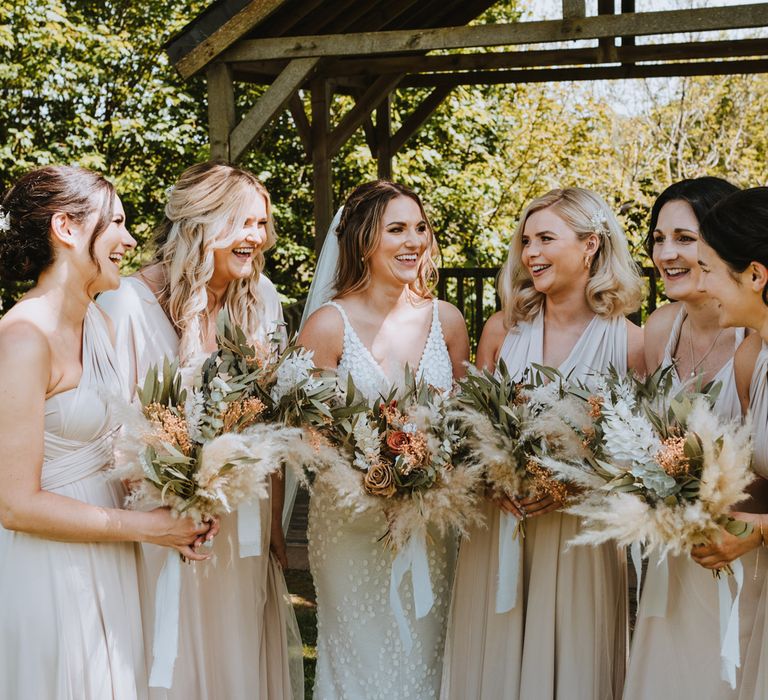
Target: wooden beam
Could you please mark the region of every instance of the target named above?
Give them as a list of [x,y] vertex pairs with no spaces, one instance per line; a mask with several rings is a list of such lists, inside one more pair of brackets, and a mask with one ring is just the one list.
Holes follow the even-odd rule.
[[660,64],[648,64],[590,67],[465,72],[457,74],[431,74],[407,76],[400,83],[400,87],[454,87],[460,85],[524,84],[529,83],[615,79],[736,74],[747,74],[768,72],[768,59],[692,62],[683,62]]
[[230,137],[230,156],[233,161],[238,160],[246,151],[269,121],[282,111],[288,104],[291,98],[314,70],[319,60],[314,58],[293,60],[284,70],[232,131]]
[[333,217],[332,172],[331,167],[331,155],[329,151],[330,115],[331,92],[328,80],[316,79],[311,86],[312,122],[312,148],[314,203],[315,241],[315,253],[319,255],[329,226]]
[[396,87],[402,76],[398,75],[394,76],[389,75],[378,78],[364,93],[357,101],[355,105],[342,119],[338,125],[329,136],[329,151],[331,155],[335,155],[341,147],[371,113]]
[[[573,49],[517,50],[500,52],[470,53],[456,53],[447,55],[409,56],[385,56],[374,58],[360,58],[329,61],[318,67],[318,76],[329,77],[363,76],[368,77],[386,74],[491,69],[522,67],[574,66],[609,62],[595,47]],[[739,57],[768,55],[768,38],[729,41],[725,40],[664,44],[625,45],[617,48],[616,62],[628,62]],[[288,60],[232,63],[236,76],[245,79],[248,71],[261,75],[278,74]]]
[[376,111],[377,175],[379,179],[392,180],[392,157],[393,153],[391,145],[391,94],[390,92],[378,106]]
[[571,19],[582,18],[586,16],[585,0],[562,0],[562,15],[564,19]]
[[311,127],[304,108],[303,102],[297,91],[290,97],[288,105],[296,128],[308,158],[311,158],[312,149],[311,136]]
[[392,136],[391,143],[391,150],[393,154],[397,153],[404,145],[410,137],[415,134],[433,113],[452,90],[452,86],[437,86],[404,121],[396,133]]
[[236,121],[234,91],[230,67],[225,63],[216,62],[208,67],[207,76],[210,153],[211,159],[230,160],[230,143],[229,138]]
[[637,36],[732,29],[764,26],[768,15],[768,2],[750,5],[597,16],[574,20],[551,20],[466,26],[420,30],[401,30],[384,32],[273,38],[241,41],[225,53],[224,61],[239,61],[318,56],[344,56],[377,55],[395,52],[413,52],[491,46],[516,45],[605,38],[628,35]]
[[265,19],[283,4],[286,0],[260,0],[249,3],[214,32],[176,62],[175,66],[185,80],[195,74],[259,23]]

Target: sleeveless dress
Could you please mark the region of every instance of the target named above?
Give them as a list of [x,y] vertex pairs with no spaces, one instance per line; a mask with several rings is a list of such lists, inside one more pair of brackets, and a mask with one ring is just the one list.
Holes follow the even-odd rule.
[[[429,541],[429,565],[435,603],[430,613],[417,621],[414,615],[410,575],[406,576],[399,589],[414,642],[411,654],[405,653],[389,602],[390,573],[393,554],[380,540],[388,528],[381,513],[355,513],[335,506],[333,494],[319,482],[312,493],[309,515],[309,559],[317,596],[318,654],[314,694],[315,700],[426,700],[438,698],[446,616],[451,588],[455,543],[434,533]],[[341,377],[352,376],[357,388],[370,399],[389,392],[392,383],[355,332],[343,308],[334,302],[328,302],[338,310],[344,321],[343,353],[337,370]],[[453,383],[452,367],[438,315],[438,303],[435,299],[430,330],[416,374],[435,387],[448,390]]]
[[[663,570],[654,559],[649,563],[632,643],[624,696],[625,700],[656,700],[662,697],[673,697],[677,700],[725,700],[738,697],[738,690],[733,690],[720,676],[720,631],[717,583],[710,571],[700,566],[688,557],[669,555],[667,559],[668,583],[664,581]],[[741,559],[745,570],[745,580],[740,599],[740,646],[743,655],[751,630],[751,619],[759,591],[753,578],[756,562],[756,552],[750,552]],[[741,411],[731,357],[713,378],[722,385],[715,406],[716,411],[726,420],[740,420]],[[682,307],[673,324],[662,362],[664,366],[672,365],[674,353],[679,343],[682,325],[687,315]],[[666,584],[666,610],[660,610],[649,592],[658,590]],[[735,350],[744,338],[744,329],[736,329]],[[768,557],[763,557],[762,575],[768,572]],[[674,376],[676,386],[682,384],[676,370]]]
[[[292,645],[293,655],[289,657],[288,642],[298,638],[298,629],[280,565],[269,553],[271,511],[269,498],[260,502],[262,556],[239,558],[237,513],[222,517],[220,531],[214,541],[212,560],[182,566],[178,656],[175,663],[172,688],[168,690],[152,688],[149,695],[154,700],[206,700],[260,698],[271,700],[290,700],[303,697],[303,673],[300,641]],[[179,340],[174,328],[151,290],[137,278],[123,278],[119,289],[99,296],[99,304],[112,316],[117,332],[119,368],[131,388],[142,382],[149,368],[177,355]],[[150,668],[154,620],[155,585],[165,558],[165,549],[146,544],[143,549],[142,600],[145,642]],[[265,322],[262,340],[282,321],[282,312],[277,293],[271,282],[262,275],[259,284]]]
[[[487,528],[475,528],[460,546],[445,657],[442,698],[456,700],[610,700],[620,696],[625,666],[627,631],[626,565],[622,550],[610,543],[596,547],[565,547],[579,531],[579,519],[558,511],[528,520],[521,549],[520,576],[516,605],[506,613],[496,613],[500,509],[488,501],[485,506]],[[589,384],[591,375],[607,369],[611,365],[621,372],[627,371],[627,330],[625,318],[606,319],[595,315],[559,370]],[[513,377],[520,379],[531,363],[543,364],[543,309],[532,321],[520,323],[508,332],[499,353]]]
[[[738,700],[765,700],[768,696],[768,573],[763,565],[754,584],[759,587],[757,603],[752,608],[752,615],[746,619],[742,618],[744,626],[749,626],[751,621],[750,638],[745,649],[742,645],[742,665],[738,696]],[[753,424],[753,467],[757,474],[768,479],[768,345],[764,341],[753,372],[750,388],[750,411]],[[768,557],[768,550],[760,548],[761,563]],[[750,569],[745,562],[745,585],[747,578],[751,578]]]
[[[84,543],[55,541],[0,528],[0,697],[4,700],[133,700],[147,698],[147,681],[142,634],[137,565],[138,547],[132,543]],[[125,494],[121,482],[110,477],[113,429],[104,395],[119,385],[109,333],[102,313],[91,303],[86,314],[83,327],[82,376],[76,388],[54,395],[45,401],[44,452],[41,480],[42,489],[96,506],[119,509]]]

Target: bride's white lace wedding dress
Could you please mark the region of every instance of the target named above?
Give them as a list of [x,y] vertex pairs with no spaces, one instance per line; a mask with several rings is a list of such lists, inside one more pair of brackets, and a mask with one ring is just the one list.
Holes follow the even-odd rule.
[[[413,639],[413,647],[409,654],[404,650],[389,602],[390,573],[393,554],[380,540],[388,528],[381,513],[355,514],[336,505],[333,494],[319,483],[311,498],[309,520],[309,557],[317,595],[318,638],[317,649],[318,656],[314,694],[315,700],[386,700],[410,698],[426,700],[439,696],[445,628],[455,560],[455,540],[430,533],[428,549],[430,574],[436,603],[429,614],[417,620],[414,614],[410,575],[405,576],[399,590]],[[393,384],[355,331],[341,305],[328,302],[338,310],[344,321],[343,351],[338,370],[342,378],[351,374],[357,388],[370,400],[389,392]],[[452,366],[438,316],[438,302],[434,300],[431,326],[417,371],[429,384],[447,390],[453,385]]]

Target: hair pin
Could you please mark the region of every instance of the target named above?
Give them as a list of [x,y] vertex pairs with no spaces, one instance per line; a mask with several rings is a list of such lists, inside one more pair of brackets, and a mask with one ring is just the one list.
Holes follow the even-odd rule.
[[597,208],[590,217],[590,224],[593,231],[598,234],[610,237],[610,230],[604,213]]
[[6,211],[0,208],[0,232],[5,232],[9,231],[11,227],[10,216],[10,211]]

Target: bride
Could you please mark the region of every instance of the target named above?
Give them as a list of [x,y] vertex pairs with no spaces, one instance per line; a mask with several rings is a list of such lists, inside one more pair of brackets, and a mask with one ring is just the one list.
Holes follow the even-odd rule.
[[[405,364],[417,370],[417,374],[433,386],[447,390],[464,371],[463,363],[468,359],[468,339],[463,317],[455,307],[432,297],[429,285],[437,278],[433,257],[438,249],[419,196],[402,185],[380,180],[360,185],[346,201],[337,227],[329,232],[313,286],[323,296],[322,269],[338,243],[338,260],[328,301],[309,317],[298,339],[301,344],[314,351],[315,365],[352,376],[357,387],[370,399],[386,393],[401,379]],[[389,603],[389,583],[392,555],[379,540],[387,528],[382,515],[357,515],[336,505],[331,494],[319,482],[311,498],[309,518],[309,555],[318,601],[318,656],[314,695],[317,700],[340,698],[434,698],[438,697],[446,618],[455,554],[455,541],[433,535],[428,558],[436,603],[429,614],[416,621],[408,580],[400,590],[414,642],[411,653],[405,653]]]

